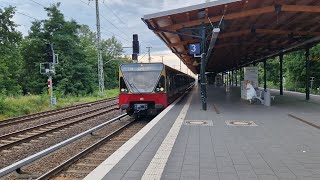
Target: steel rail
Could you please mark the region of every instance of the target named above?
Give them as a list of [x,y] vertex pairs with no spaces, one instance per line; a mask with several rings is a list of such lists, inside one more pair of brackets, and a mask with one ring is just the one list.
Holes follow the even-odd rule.
[[70,166],[77,161],[91,152],[98,148],[111,138],[118,134],[125,128],[132,124],[135,120],[134,120],[127,123],[114,131],[101,139],[95,143],[90,146],[79,153],[75,155],[58,166],[37,178],[37,180],[47,180],[51,178],[59,173],[66,168]]
[[118,97],[114,98],[111,98],[97,101],[71,106],[64,108],[47,111],[35,113],[33,114],[22,116],[17,117],[4,120],[0,121],[0,128],[3,127],[16,124],[27,121],[40,118],[46,117],[61,113],[78,109],[85,107],[89,105],[94,105],[106,102],[109,102],[118,99]]
[[73,137],[66,140],[48,148],[42,151],[30,156],[15,163],[2,169],[0,169],[0,177],[2,177],[14,171],[19,171],[21,167],[22,167],[29,164],[34,161],[39,159],[55,151],[60,148],[65,146],[81,138],[92,133],[92,132],[96,131],[109,124],[121,119],[122,118],[128,115],[125,113],[108,121],[90,129]]
[[109,108],[116,105],[117,104],[113,104],[105,107],[101,107],[87,112],[79,113],[81,114],[72,115],[67,117],[61,118],[51,122],[49,122],[35,126],[27,128],[21,130],[6,134],[0,136],[0,140],[8,139],[10,137],[20,134],[37,129],[42,128],[46,126],[49,126],[63,121],[75,118],[80,117],[87,114],[93,113],[106,108]]
[[[78,120],[74,121],[70,123],[64,124],[60,126],[50,129],[46,131],[40,132],[38,134],[32,135],[22,139],[14,141],[15,142],[10,143],[0,146],[0,150],[7,149],[14,146],[22,143],[27,142],[31,140],[42,136],[49,133],[63,129],[68,127],[82,122],[92,118],[97,117],[103,114],[108,113],[118,108],[112,108],[114,109],[109,109],[99,113],[88,116]],[[71,118],[69,117],[66,119],[60,120],[60,121],[61,124],[61,121],[64,121]],[[23,133],[27,132],[25,131],[30,131],[30,129],[26,130],[23,130],[22,134]],[[31,130],[37,129],[42,127],[38,127],[36,128],[32,128]],[[48,123],[51,125],[59,122],[56,122],[52,123]],[[16,132],[16,134],[21,134],[20,130],[19,132]],[[81,116],[82,114],[78,115],[75,116]],[[10,134],[9,134],[9,135],[13,136]],[[101,110],[100,108],[99,110]],[[45,126],[47,126],[46,124]]]

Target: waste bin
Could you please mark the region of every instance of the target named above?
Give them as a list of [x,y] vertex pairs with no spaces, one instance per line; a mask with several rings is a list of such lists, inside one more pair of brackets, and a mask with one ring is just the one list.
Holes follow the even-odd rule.
[[264,90],[264,105],[267,106],[271,106],[271,95],[269,90]]

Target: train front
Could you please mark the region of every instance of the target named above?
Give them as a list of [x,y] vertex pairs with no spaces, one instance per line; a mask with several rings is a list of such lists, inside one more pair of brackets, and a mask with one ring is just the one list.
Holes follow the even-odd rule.
[[122,110],[126,110],[129,115],[141,116],[142,115],[156,115],[162,110],[167,107],[166,85],[165,80],[165,74],[164,65],[161,63],[137,63],[133,64],[124,64],[120,66],[119,77],[120,86],[119,103],[119,108]]

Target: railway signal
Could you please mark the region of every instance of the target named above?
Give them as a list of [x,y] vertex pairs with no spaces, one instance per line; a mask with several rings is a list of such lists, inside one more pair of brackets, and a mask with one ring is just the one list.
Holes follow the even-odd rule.
[[133,34],[132,49],[133,47],[132,58],[133,62],[136,63],[138,62],[138,55],[140,52],[140,50],[138,38],[138,34]]
[[55,105],[56,103],[56,99],[57,98],[53,97],[53,89],[52,78],[55,74],[55,65],[58,64],[58,54],[55,54],[54,51],[53,44],[46,44],[46,56],[47,62],[45,63],[40,63],[40,74],[42,74],[48,76],[48,83],[47,81],[48,89],[48,93],[50,96],[50,103],[51,105]]

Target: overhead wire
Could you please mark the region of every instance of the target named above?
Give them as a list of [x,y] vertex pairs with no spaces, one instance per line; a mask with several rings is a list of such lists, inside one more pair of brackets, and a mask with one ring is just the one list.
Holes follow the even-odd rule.
[[[27,17],[35,20],[40,21],[40,20],[30,15],[17,11],[14,11],[17,13]],[[1,5],[0,4],[1,7],[6,8],[5,6]],[[10,4],[9,6],[11,6]]]
[[138,60],[140,61],[148,54],[146,53]]
[[109,30],[102,27],[100,27],[101,29],[110,33],[128,42],[132,42],[130,40],[122,36],[120,36],[120,35]]
[[[102,18],[103,19],[108,22],[114,27],[121,32],[121,34],[125,35],[127,37],[132,38],[130,37],[123,31],[115,25],[104,16],[100,14]],[[117,37],[121,37],[120,38],[126,40],[124,41],[132,42],[126,38],[125,38],[122,36],[120,36],[120,35],[109,30],[104,29],[104,30],[108,31],[113,34],[117,35]],[[84,0],[80,0],[82,3],[94,9],[96,8],[92,6],[91,7],[90,2],[86,3]],[[151,43],[147,41],[138,40],[142,43],[140,44],[149,44],[147,45],[151,46]],[[115,14],[112,10],[111,12],[114,14]],[[121,21],[123,22],[122,19]],[[100,28],[103,29],[102,27]],[[106,5],[105,3],[104,5]],[[119,19],[121,19],[120,17]]]
[[111,7],[109,7],[103,0],[103,5],[110,10],[110,11],[122,24],[127,25],[117,14],[113,11]]
[[[104,18],[103,19],[107,21],[113,26],[121,32],[122,32],[122,34],[126,36],[125,38],[121,35],[113,32],[109,30],[102,27],[100,28],[107,32],[120,38],[123,40],[128,41],[126,42],[130,42],[132,41],[127,38],[126,37],[130,37],[127,34],[121,30],[115,25],[111,22],[105,17],[102,15],[100,16]],[[17,13],[27,17],[35,20],[40,21],[40,20],[30,15],[17,11],[15,12]],[[29,0],[36,4],[40,5],[38,6],[46,7],[46,6],[34,0]],[[92,8],[95,8],[89,4],[84,1],[84,0],[80,0],[80,2],[81,2],[88,6]],[[141,41],[140,39],[141,44],[150,44],[150,42]],[[117,18],[123,22],[120,17],[116,16],[114,12],[112,11],[111,11]],[[5,6],[0,5],[1,7],[5,8]],[[104,3],[104,4],[106,7],[108,6]],[[104,32],[103,34],[105,34]]]
[[32,2],[41,6],[45,8],[46,8],[46,6],[34,0],[30,0],[28,1],[32,1]]
[[[104,16],[100,13],[100,15],[102,18],[103,19],[108,22],[115,28],[125,35],[125,36],[129,36],[128,35],[114,24]],[[96,8],[92,6],[88,3],[89,4],[86,3],[82,0],[80,0],[81,2],[94,9]]]

